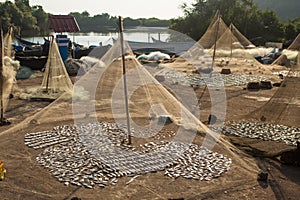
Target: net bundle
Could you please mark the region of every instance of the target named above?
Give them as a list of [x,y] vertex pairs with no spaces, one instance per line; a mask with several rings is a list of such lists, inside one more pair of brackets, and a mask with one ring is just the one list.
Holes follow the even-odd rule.
[[69,76],[67,72],[63,61],[60,55],[60,53],[56,42],[53,38],[50,48],[43,79],[41,87],[44,91],[56,93],[60,92],[60,93],[72,91],[73,85]]
[[271,64],[274,65],[289,65],[290,67],[290,62],[291,60],[292,64],[296,65],[298,64],[299,66],[299,61],[300,43],[300,32],[297,37],[294,40],[290,46],[285,50],[283,50],[282,54]]
[[3,40],[4,50],[4,56],[6,56],[12,58],[12,41],[13,33],[13,29],[14,28],[10,27],[9,26],[8,31],[4,36]]

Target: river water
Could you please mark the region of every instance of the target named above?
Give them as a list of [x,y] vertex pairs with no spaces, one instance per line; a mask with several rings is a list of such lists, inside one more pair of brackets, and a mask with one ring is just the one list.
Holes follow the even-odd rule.
[[[142,27],[140,28],[134,29],[130,29],[124,32],[124,38],[125,40],[142,42],[152,42],[152,38],[159,39],[162,41],[166,41],[170,35],[167,28],[146,28]],[[89,33],[66,33],[66,34],[70,40],[82,45],[89,46],[94,45],[98,45],[102,42],[102,45],[112,44],[113,42],[113,38],[116,39],[118,38],[118,33],[116,32],[102,33],[97,33],[91,32]],[[23,39],[33,42],[43,44],[44,42],[44,38],[42,37],[32,37],[26,38],[24,37]],[[57,35],[53,33],[52,35]]]

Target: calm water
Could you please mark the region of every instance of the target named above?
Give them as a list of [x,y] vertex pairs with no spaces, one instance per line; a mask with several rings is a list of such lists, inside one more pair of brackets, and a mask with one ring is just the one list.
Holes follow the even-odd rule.
[[[144,42],[152,42],[152,37],[156,39],[160,39],[162,41],[166,41],[169,36],[169,34],[166,28],[140,28],[138,29],[132,29],[124,32],[124,39],[126,40]],[[88,46],[93,45],[98,45],[101,41],[103,45],[112,44],[113,42],[112,38],[116,39],[118,38],[118,34],[117,32],[105,33],[96,33],[90,32],[92,33],[68,33],[68,38],[69,38],[73,41],[82,45]],[[22,38],[29,41],[34,42],[38,42],[43,45],[44,41],[43,37],[31,37],[29,38]]]

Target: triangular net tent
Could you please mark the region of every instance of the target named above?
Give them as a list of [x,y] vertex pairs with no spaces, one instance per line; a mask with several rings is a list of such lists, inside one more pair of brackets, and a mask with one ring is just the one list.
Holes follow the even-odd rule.
[[300,90],[299,86],[300,76],[300,65],[299,65],[292,67],[286,76],[285,76],[284,80],[279,88],[269,101],[263,106],[252,113],[247,117],[250,119],[254,119],[259,121],[263,118],[264,122],[268,122],[273,124],[277,124],[289,126],[295,126],[295,124],[300,125],[299,108]]
[[56,40],[52,36],[51,44],[49,50],[48,58],[46,63],[45,70],[43,74],[43,79],[40,87],[36,88],[28,88],[24,93],[18,94],[24,98],[29,98],[33,100],[36,99],[49,99],[53,100],[57,98],[66,92],[71,94],[73,89],[73,84],[68,74],[63,61],[60,54]]
[[253,55],[249,54],[251,50],[246,49],[251,46],[255,46],[244,36],[243,36],[233,24],[231,24],[217,41],[216,44],[211,47],[208,51],[209,55],[215,56],[215,61],[217,66],[226,67],[230,68],[233,71],[245,72],[250,71],[253,73],[260,71],[262,65],[255,59]]
[[[50,194],[52,198],[61,199],[67,194],[98,198],[105,196],[109,198],[115,197],[117,191],[120,198],[126,198],[124,194],[132,196],[136,195],[153,199],[158,195],[168,198],[172,195],[189,197],[191,183],[189,179],[199,180],[191,190],[206,194],[220,189],[237,188],[246,181],[256,183],[258,169],[255,162],[226,141],[223,137],[212,131],[183,105],[180,95],[172,94],[151,75],[136,59],[133,55],[129,45],[118,40],[113,46],[92,69],[78,79],[74,85],[72,100],[65,93],[43,110],[19,124],[1,134],[1,145],[7,137],[13,137],[21,143],[25,142],[27,146],[21,145],[20,149],[12,148],[6,151],[7,156],[17,153],[21,158],[14,161],[18,169],[11,169],[11,173],[16,174],[14,170],[22,170],[22,175],[13,177],[15,189],[14,193],[22,192],[24,185],[21,180],[25,176],[34,176],[34,182],[26,183],[26,188],[35,188],[34,196],[40,198]],[[132,145],[123,144],[124,138],[128,139],[126,110],[125,103],[126,96],[124,91],[127,90],[132,140]],[[137,194],[136,190],[141,180],[148,185],[139,189]],[[34,171],[30,166],[36,166],[36,161],[46,169],[39,167]],[[199,169],[189,171],[190,161]],[[46,179],[50,187],[41,187],[37,188],[34,186],[44,184]],[[79,186],[95,189],[73,190]],[[139,181],[133,181],[131,176],[138,176]],[[126,77],[122,68],[124,63],[126,67]],[[169,192],[175,186],[181,189]],[[50,177],[48,173],[52,173],[57,178]],[[29,148],[40,149],[39,153]],[[192,95],[187,95],[188,100],[192,99]],[[185,179],[172,179],[181,176]],[[122,55],[126,55],[125,60],[121,59]],[[61,187],[62,183],[70,187]],[[127,183],[126,187],[119,182]],[[149,188],[157,192],[149,192]],[[23,151],[27,156],[21,156]],[[215,110],[219,110],[217,103]],[[123,86],[126,80],[127,87]],[[112,187],[106,187],[109,183]]]
[[229,28],[234,36],[235,36],[239,43],[245,48],[255,48],[255,45],[250,41],[235,27],[233,23],[231,23],[229,27]]
[[2,62],[1,71],[1,99],[3,108],[0,108],[5,111],[7,107],[10,94],[12,93],[13,85],[17,83],[16,82],[15,77],[17,72],[16,72],[19,68],[19,62],[17,61],[13,61],[12,58],[12,27],[10,27],[4,37],[1,29],[1,60],[2,58],[1,64]]
[[228,27],[223,20],[219,15],[216,15],[208,28],[204,34],[200,39],[198,42],[204,49],[210,49],[215,43],[215,42],[219,40],[219,39],[227,29]]
[[64,63],[60,55],[59,49],[55,39],[52,39],[52,41],[49,52],[48,59],[46,64],[44,76],[41,87],[46,91],[58,92],[62,92],[71,91],[73,87],[73,85],[66,70]]
[[[238,38],[233,34],[232,29],[233,27],[231,23],[230,27],[227,28],[225,32],[223,32],[222,36],[217,40],[216,44],[216,48],[218,49],[227,50],[241,49],[245,49],[245,48]],[[212,50],[215,46],[214,44],[212,47]]]
[[13,38],[12,40],[13,36],[13,29],[14,28],[10,27],[9,26],[8,31],[5,35],[3,39],[4,45],[4,56],[6,56],[10,58],[12,58],[12,44]]
[[290,50],[299,50],[300,48],[300,32],[292,43],[288,48]]
[[298,54],[300,51],[300,32],[297,37],[296,37],[292,43],[287,49],[283,50],[282,54],[271,64],[274,65],[288,65],[289,68],[292,65],[297,65],[298,62],[297,57],[298,59]]

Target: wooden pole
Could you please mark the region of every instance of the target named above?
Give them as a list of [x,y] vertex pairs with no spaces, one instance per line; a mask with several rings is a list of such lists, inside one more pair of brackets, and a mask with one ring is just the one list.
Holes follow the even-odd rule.
[[230,40],[231,48],[230,46],[231,51],[230,60],[232,59],[233,53],[233,31],[232,33],[233,29],[233,24],[230,24],[230,28],[231,34]]
[[120,35],[121,49],[122,57],[123,75],[124,88],[125,104],[126,111],[127,125],[128,143],[130,146],[131,142],[131,131],[129,114],[128,97],[127,85],[126,74],[126,67],[125,56],[124,45],[123,28],[123,20],[121,16],[119,16],[119,27]]
[[49,47],[48,59],[49,63],[47,63],[48,67],[48,71],[46,83],[46,88],[45,92],[48,92],[49,86],[49,81],[51,74],[50,75],[51,71],[51,70],[50,68],[52,64],[51,61],[52,63],[52,58],[51,51],[53,47],[54,39],[55,39],[53,35],[50,37],[52,38],[50,48]]
[[[219,31],[220,20],[221,20],[220,12],[221,11],[217,10],[217,24],[215,38],[214,42],[214,46],[213,57],[211,67],[213,68],[215,60],[216,51],[217,47],[217,43]],[[197,106],[200,105],[200,101],[204,95],[206,91],[207,87],[207,84],[206,84],[200,97],[199,98]],[[210,72],[210,79],[212,75]]]
[[217,13],[218,17],[216,31],[215,38],[214,43],[215,41],[214,46],[213,57],[212,66],[213,66],[215,59],[216,51],[217,47],[217,43],[219,31],[219,27],[221,18],[220,16],[220,12],[218,9]]
[[1,55],[0,62],[0,99],[1,97],[0,102],[0,124],[3,124],[4,122],[4,105],[3,88],[3,67],[4,61],[3,63],[4,53],[3,34],[3,31],[1,26],[0,35],[0,44],[1,42],[0,46],[1,48],[0,57]]

